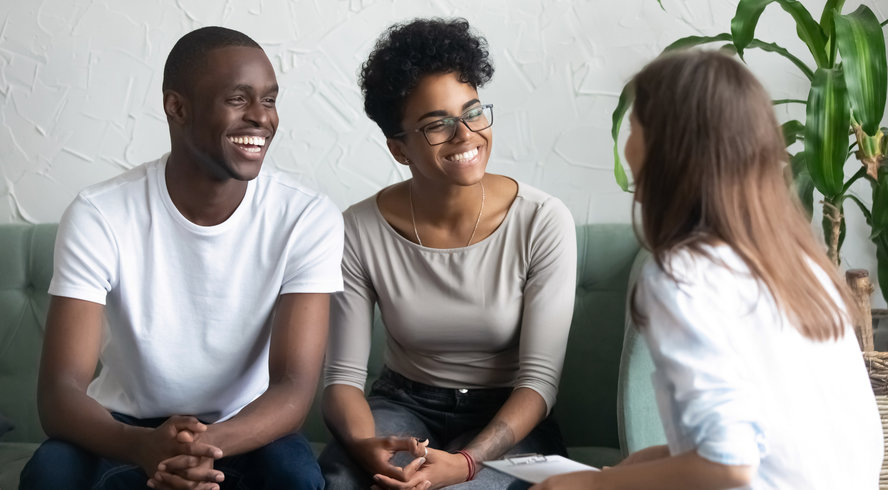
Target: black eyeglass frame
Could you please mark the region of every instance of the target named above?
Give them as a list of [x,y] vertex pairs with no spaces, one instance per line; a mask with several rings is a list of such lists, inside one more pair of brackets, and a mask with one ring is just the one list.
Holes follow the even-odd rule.
[[[394,138],[399,138],[415,132],[421,132],[425,139],[430,146],[437,146],[451,141],[456,135],[456,124],[453,124],[453,134],[447,140],[437,143],[432,144],[425,130],[430,126],[448,120],[461,122],[468,129],[473,132],[478,132],[490,128],[493,124],[493,103],[489,104],[483,104],[467,109],[461,116],[450,116],[437,119],[413,130],[400,132],[392,136]],[[465,114],[478,108],[490,110],[489,124],[483,128],[475,129],[471,128],[465,118]]]

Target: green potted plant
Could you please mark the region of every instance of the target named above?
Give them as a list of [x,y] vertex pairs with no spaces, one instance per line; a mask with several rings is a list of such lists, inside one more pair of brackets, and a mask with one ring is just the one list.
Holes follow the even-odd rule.
[[[807,98],[774,100],[774,104],[805,104],[806,121],[790,120],[782,125],[787,147],[798,141],[804,144],[804,149],[787,156],[795,190],[810,216],[813,209],[813,189],[823,194],[823,232],[830,258],[838,265],[845,231],[844,202],[849,199],[859,208],[871,230],[870,238],[876,246],[878,277],[883,297],[888,301],[888,169],[885,164],[888,147],[888,128],[881,127],[888,89],[885,40],[883,28],[888,21],[880,22],[869,7],[862,5],[851,13],[841,14],[844,0],[827,0],[818,23],[800,2],[793,0],[740,0],[729,32],[710,36],[690,36],[677,40],[665,48],[664,52],[717,42],[742,57],[746,49],[759,49],[782,56],[797,68],[811,82]],[[755,38],[754,33],[760,17],[770,3],[776,3],[794,19],[797,33],[814,58],[816,66],[811,67],[785,48]],[[623,190],[629,190],[629,182],[619,157],[618,136],[622,122],[631,103],[631,87],[625,86],[613,115],[612,136],[614,141],[615,179]],[[851,185],[860,179],[868,179],[872,190],[872,205],[869,209],[861,200],[849,192]],[[845,161],[853,155],[861,162],[860,168],[846,179],[844,173]]]

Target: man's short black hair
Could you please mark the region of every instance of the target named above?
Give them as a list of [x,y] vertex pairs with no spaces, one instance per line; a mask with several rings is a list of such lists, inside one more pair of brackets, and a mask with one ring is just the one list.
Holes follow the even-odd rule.
[[405,100],[425,75],[455,73],[461,82],[470,84],[475,88],[482,86],[492,78],[494,69],[488,57],[487,42],[483,37],[473,34],[467,21],[461,18],[450,20],[434,18],[430,19],[416,19],[408,23],[391,25],[381,36],[360,71],[359,82],[364,98],[364,108],[366,113],[380,128],[388,138],[400,132]]
[[201,67],[208,53],[215,49],[232,46],[251,47],[261,49],[261,46],[248,36],[238,31],[218,26],[208,26],[189,32],[179,39],[170,51],[165,64],[162,87],[163,91],[169,89],[181,92],[185,92],[190,84],[192,74]]

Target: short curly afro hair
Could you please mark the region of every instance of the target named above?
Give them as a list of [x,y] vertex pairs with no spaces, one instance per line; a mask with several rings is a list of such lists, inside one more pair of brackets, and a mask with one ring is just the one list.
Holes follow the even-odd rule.
[[408,23],[392,25],[381,35],[359,74],[359,82],[364,98],[364,110],[389,139],[402,130],[401,123],[406,99],[424,76],[434,74],[455,73],[461,82],[470,84],[477,89],[492,79],[494,68],[490,60],[485,38],[472,33],[468,21],[462,18],[448,19],[431,18],[427,19],[416,19]]

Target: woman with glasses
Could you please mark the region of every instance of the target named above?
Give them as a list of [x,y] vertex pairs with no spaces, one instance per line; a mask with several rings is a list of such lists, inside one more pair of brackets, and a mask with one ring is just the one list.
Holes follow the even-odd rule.
[[[380,126],[394,160],[408,167],[413,178],[386,188],[345,211],[346,241],[343,263],[345,291],[333,299],[323,401],[325,420],[338,441],[330,444],[319,459],[329,488],[438,488],[458,484],[460,488],[503,488],[515,482],[510,477],[482,467],[480,462],[516,453],[565,454],[558,427],[548,416],[555,401],[572,314],[576,272],[575,228],[570,213],[559,200],[508,177],[485,173],[492,146],[493,106],[481,100],[476,89],[489,81],[493,73],[484,38],[472,33],[466,20],[421,19],[389,28],[380,38],[359,75],[367,115]],[[379,307],[385,328],[385,368],[368,395],[364,396],[374,305]]]

